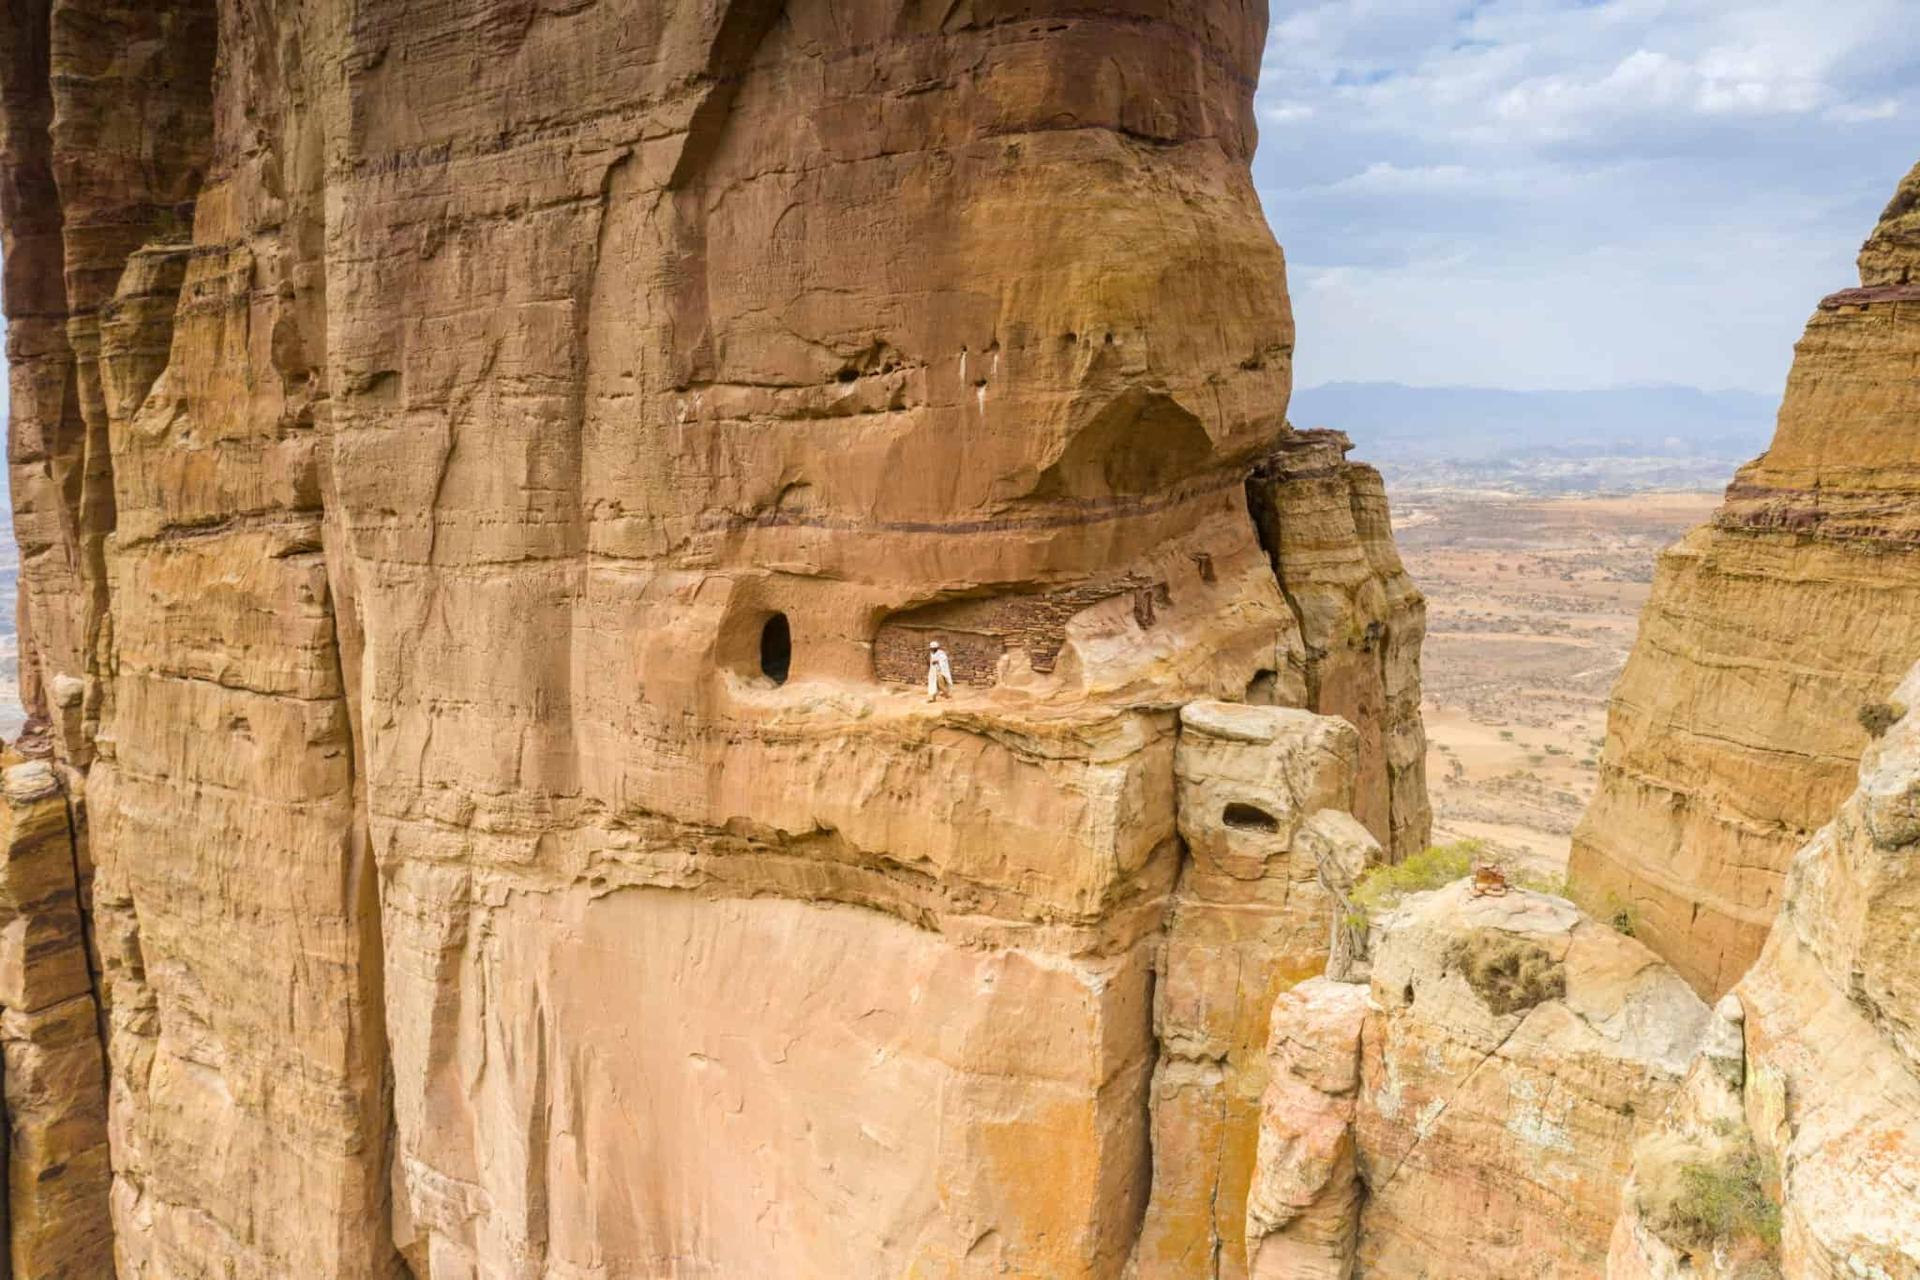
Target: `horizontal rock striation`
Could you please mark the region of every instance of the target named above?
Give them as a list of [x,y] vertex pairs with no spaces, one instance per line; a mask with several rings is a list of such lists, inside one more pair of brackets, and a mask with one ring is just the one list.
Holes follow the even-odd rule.
[[1820,304],[1797,347],[1772,446],[1738,473],[1717,516],[1662,555],[1633,654],[1612,698],[1598,791],[1573,840],[1570,870],[1577,898],[1601,915],[1630,910],[1640,935],[1702,992],[1718,995],[1754,961],[1774,919],[1789,859],[1846,796],[1867,733],[1858,721],[1920,652],[1920,376],[1920,301],[1910,291],[1920,247],[1914,233],[1918,169],[1908,175],[1860,256],[1862,289],[1838,293]]
[[[113,1250],[121,1277],[731,1276],[1236,1274],[1271,997],[1326,962],[1334,896],[1379,842],[1398,856],[1425,840],[1417,680],[1420,603],[1393,555],[1377,476],[1285,425],[1292,336],[1282,265],[1247,175],[1265,10],[1256,4],[950,5],[704,0],[651,5],[23,0],[0,11],[0,163],[29,751],[51,758],[74,812],[106,1052]],[[961,688],[933,705],[916,688],[929,639],[951,641]],[[89,1114],[82,1072],[8,1115]],[[56,1227],[34,1237],[87,1274],[99,1231]],[[1189,811],[1196,751],[1240,770]],[[1220,1004],[1215,964],[1248,978]]]
[[1425,848],[1432,832],[1425,781],[1426,742],[1420,715],[1419,653],[1425,636],[1425,601],[1402,565],[1391,534],[1384,483],[1375,469],[1346,460],[1351,441],[1335,431],[1304,431],[1291,437],[1247,479],[1248,498],[1265,548],[1300,628],[1304,649],[1299,672],[1312,710],[1345,718],[1361,732],[1360,817],[1396,862]]
[[[1920,718],[1909,712],[1868,748],[1859,767],[1857,790],[1794,858],[1781,911],[1759,959],[1724,1002],[1728,1047],[1701,1055],[1682,1100],[1663,1119],[1658,1139],[1697,1154],[1736,1130],[1762,1154],[1763,1194],[1774,1203],[1777,1238],[1765,1252],[1787,1277],[1920,1275],[1920,978]],[[1675,1236],[1630,1198],[1616,1232],[1608,1274],[1616,1279],[1737,1274],[1726,1261],[1754,1243]],[[1892,695],[1902,706],[1920,706],[1920,667]],[[1663,1151],[1657,1143],[1638,1153],[1635,1180],[1642,1182]]]

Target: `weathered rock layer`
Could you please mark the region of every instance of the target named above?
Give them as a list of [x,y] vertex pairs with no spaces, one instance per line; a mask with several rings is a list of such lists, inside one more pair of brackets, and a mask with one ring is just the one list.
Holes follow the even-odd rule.
[[1563,899],[1518,890],[1480,897],[1465,880],[1412,898],[1377,923],[1369,983],[1310,982],[1281,997],[1270,1022],[1269,1085],[1263,1103],[1246,1233],[1253,1276],[1342,1280],[1357,1275],[1412,1280],[1483,1276],[1577,1279],[1601,1274],[1635,1143],[1673,1098],[1707,1026],[1708,1010],[1672,969],[1638,943],[1585,916]]
[[[1688,1096],[1664,1118],[1660,1140],[1697,1154],[1736,1131],[1761,1155],[1758,1192],[1773,1203],[1779,1270],[1789,1277],[1920,1276],[1920,717],[1909,712],[1868,748],[1859,769],[1857,790],[1793,860],[1782,908],[1759,960],[1727,997],[1727,1047],[1701,1058],[1689,1082]],[[1617,1280],[1690,1275],[1738,1277],[1739,1241],[1699,1240],[1660,1230],[1659,1207],[1629,1195],[1615,1236],[1608,1274]],[[1664,1153],[1658,1141],[1639,1153],[1634,1176],[1642,1186]],[[1892,695],[1903,706],[1920,706],[1920,667]]]
[[[69,859],[99,957],[82,997],[103,1010],[113,1180],[65,1165],[127,1277],[1029,1274],[1236,1275],[1271,997],[1325,962],[1335,889],[1379,843],[1401,855],[1426,839],[1416,669],[1422,606],[1392,553],[1377,477],[1285,425],[1292,336],[1282,266],[1247,175],[1264,10],[1259,4],[958,5],[703,0],[658,4],[20,1],[0,20],[0,226],[5,242],[29,749],[53,756],[76,852],[89,828],[98,878]],[[953,647],[959,695],[929,706],[914,685],[929,637]],[[98,1235],[45,1228],[75,1268]],[[87,1151],[85,1081],[60,1107]]]
[[1909,174],[1860,256],[1861,286],[1822,300],[1796,350],[1772,446],[1737,475],[1716,518],[1663,555],[1633,654],[1613,695],[1598,792],[1573,840],[1571,871],[1577,898],[1601,915],[1629,908],[1641,936],[1702,991],[1718,995],[1754,961],[1774,919],[1788,861],[1846,796],[1866,736],[1858,713],[1878,701],[1920,653],[1920,295],[1912,281],[1920,259],[1913,212],[1920,189],[1919,168]]

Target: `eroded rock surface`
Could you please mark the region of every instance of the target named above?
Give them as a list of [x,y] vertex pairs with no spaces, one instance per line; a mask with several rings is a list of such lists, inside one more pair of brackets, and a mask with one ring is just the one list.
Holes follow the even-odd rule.
[[1254,1280],[1347,1280],[1353,1273],[1357,1250],[1362,1189],[1357,1172],[1354,1121],[1360,1085],[1361,1037],[1369,1002],[1368,986],[1316,977],[1281,995],[1272,1012],[1266,1051],[1270,1079],[1262,1101],[1255,1173],[1247,1198],[1246,1244],[1248,1271]]
[[1276,997],[1326,969],[1342,891],[1382,855],[1376,841],[1350,812],[1361,755],[1360,735],[1346,721],[1294,710],[1222,703],[1191,703],[1183,708],[1175,763],[1179,828],[1189,856],[1174,895],[1154,998],[1158,1060],[1151,1085],[1153,1189],[1137,1251],[1138,1273],[1148,1276],[1243,1276],[1248,1247],[1243,1235],[1269,1061],[1268,1028]]
[[82,901],[85,890],[83,833],[79,823],[80,797],[70,795],[49,763],[11,757],[0,768],[0,1070],[7,1123],[5,1166],[7,1253],[11,1276],[75,1278],[112,1275],[112,1236],[108,1207],[110,1180],[104,1058]]
[[1391,536],[1384,483],[1374,468],[1346,460],[1350,442],[1336,431],[1306,431],[1292,437],[1248,479],[1249,502],[1289,604],[1298,620],[1304,647],[1302,671],[1310,709],[1345,718],[1361,732],[1359,815],[1396,862],[1425,848],[1432,832],[1425,784],[1426,739],[1420,717],[1419,653],[1425,636],[1425,601],[1403,567]]
[[1867,733],[1859,720],[1920,654],[1920,381],[1913,372],[1920,353],[1920,239],[1913,230],[1920,169],[1908,175],[1860,256],[1861,286],[1822,300],[1797,348],[1772,446],[1737,475],[1716,518],[1662,555],[1633,655],[1613,695],[1598,792],[1572,842],[1571,871],[1577,898],[1601,916],[1629,908],[1640,936],[1709,996],[1725,990],[1757,957],[1778,909],[1786,868],[1794,853],[1847,796]]
[[1677,973],[1638,943],[1587,917],[1566,900],[1516,889],[1480,896],[1466,880],[1412,898],[1376,922],[1370,985],[1309,984],[1282,997],[1273,1012],[1269,1050],[1271,1080],[1261,1113],[1258,1170],[1249,1200],[1248,1259],[1256,1276],[1506,1277],[1585,1278],[1602,1273],[1635,1141],[1674,1096],[1709,1026],[1708,1011]]
[[[1219,1243],[1238,1235],[1253,1129],[1181,1119],[1154,1022],[1219,1067],[1203,1096],[1238,1116],[1260,1092],[1271,995],[1325,961],[1322,868],[1421,842],[1417,598],[1392,556],[1376,480],[1285,425],[1292,336],[1282,266],[1247,174],[1264,11],[1235,4],[929,6],[902,0],[553,4],[19,2],[0,14],[0,162],[29,738],[85,794],[98,870],[91,917],[108,1042],[114,1248],[122,1277],[1117,1274],[1140,1247],[1163,1125],[1193,1135],[1220,1203],[1176,1231]],[[1276,833],[1225,837],[1182,808],[1183,705],[1258,700],[1290,727],[1260,744]],[[950,640],[961,690],[931,706],[916,688],[927,638]],[[1228,955],[1251,979],[1226,1005],[1176,1006]],[[1166,1274],[1230,1273],[1238,1251],[1212,1248]]]
[[[1779,1205],[1778,1267],[1787,1277],[1920,1276],[1920,950],[1920,717],[1909,712],[1866,749],[1855,792],[1793,860],[1782,910],[1758,962],[1737,984],[1727,1002],[1735,1065],[1713,1073],[1703,1057],[1697,1089],[1753,1136],[1773,1176],[1765,1190]],[[1674,1255],[1700,1272],[1715,1250],[1681,1248],[1623,1220],[1609,1274],[1623,1280],[1643,1274],[1663,1275],[1660,1264]],[[1702,1105],[1670,1111],[1661,1127],[1670,1140],[1698,1139]],[[1891,695],[1901,706],[1920,706],[1920,668]]]
[[[1601,1270],[1637,1127],[1659,1112],[1677,1087],[1706,1026],[1707,1010],[1673,971],[1645,948],[1556,898],[1520,890],[1477,898],[1465,881],[1412,899],[1380,925],[1371,981],[1374,1006],[1363,1035],[1362,1093],[1356,1119],[1361,1174],[1368,1188],[1358,1256],[1364,1274],[1413,1278],[1487,1274],[1518,1277],[1589,1277]],[[1486,981],[1463,952],[1483,946],[1489,934],[1540,952],[1546,961],[1533,982]]]

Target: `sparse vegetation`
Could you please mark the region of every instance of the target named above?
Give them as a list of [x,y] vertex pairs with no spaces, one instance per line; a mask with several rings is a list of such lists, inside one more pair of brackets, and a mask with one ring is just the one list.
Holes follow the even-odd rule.
[[1629,938],[1637,937],[1639,920],[1637,908],[1630,901],[1610,892],[1595,914],[1606,921],[1615,931]]
[[1503,741],[1513,741],[1515,737],[1514,731],[1505,729],[1499,731],[1499,738]]
[[1906,714],[1907,708],[1897,703],[1885,702],[1864,703],[1857,711],[1857,720],[1873,739],[1879,739]]
[[1568,880],[1564,873],[1547,874],[1543,875],[1524,871],[1512,873],[1510,879],[1513,884],[1524,889],[1553,896],[1565,898],[1568,892]]
[[1391,909],[1407,896],[1443,886],[1469,874],[1474,860],[1483,849],[1482,841],[1465,840],[1449,844],[1431,847],[1396,864],[1380,865],[1369,870],[1357,882],[1352,894],[1355,910],[1369,916]]
[[1468,984],[1495,1015],[1520,1012],[1565,994],[1565,966],[1538,943],[1493,929],[1479,929],[1451,943],[1445,956],[1448,966],[1459,971]]
[[1748,1139],[1715,1148],[1698,1144],[1678,1144],[1646,1152],[1637,1165],[1641,1182],[1639,1209],[1648,1226],[1671,1245],[1688,1252],[1712,1252],[1734,1263],[1732,1274],[1747,1277],[1778,1276],[1776,1262],[1781,1234],[1781,1212],[1778,1200],[1779,1173],[1775,1162]]

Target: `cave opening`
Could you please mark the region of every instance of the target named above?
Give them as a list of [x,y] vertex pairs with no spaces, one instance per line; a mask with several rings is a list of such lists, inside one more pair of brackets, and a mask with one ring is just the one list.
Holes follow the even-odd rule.
[[787,682],[791,667],[792,643],[790,624],[784,613],[775,613],[763,624],[760,640],[760,670],[777,685]]
[[1238,829],[1266,832],[1277,832],[1279,828],[1278,820],[1271,814],[1256,806],[1238,802],[1226,804],[1222,819],[1226,826]]

